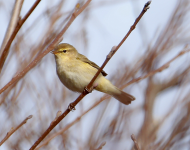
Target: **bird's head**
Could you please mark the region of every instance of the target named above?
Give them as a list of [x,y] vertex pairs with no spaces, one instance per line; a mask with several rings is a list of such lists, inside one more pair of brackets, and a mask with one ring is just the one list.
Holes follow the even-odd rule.
[[76,49],[71,45],[66,43],[62,43],[58,45],[57,45],[53,51],[50,53],[53,53],[55,56],[56,57],[64,59],[67,58],[69,59],[74,58],[76,57],[78,53]]

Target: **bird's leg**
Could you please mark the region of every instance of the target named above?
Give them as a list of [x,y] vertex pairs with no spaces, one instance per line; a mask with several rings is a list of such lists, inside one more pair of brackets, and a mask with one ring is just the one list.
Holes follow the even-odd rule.
[[88,94],[92,92],[94,88],[96,88],[98,85],[98,83],[94,83],[92,87],[88,89],[89,88],[85,87],[83,92],[86,94]]
[[[86,87],[84,89],[83,94],[86,95],[92,92],[92,90],[98,86],[98,83],[94,83],[92,87],[89,89]],[[73,111],[76,110],[75,107],[76,103],[75,105],[75,102],[73,102],[69,104],[68,109],[69,111]],[[79,102],[78,100],[77,104]]]

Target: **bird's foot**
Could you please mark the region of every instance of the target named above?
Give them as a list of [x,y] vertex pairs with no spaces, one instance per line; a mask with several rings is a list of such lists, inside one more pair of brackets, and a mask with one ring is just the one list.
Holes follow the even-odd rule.
[[84,92],[88,94],[89,93],[91,93],[93,89],[92,88],[88,89],[86,86],[84,89]]
[[84,88],[84,92],[88,94],[92,92],[94,88],[95,88],[99,85],[97,83],[93,83],[95,84],[90,88],[89,89],[86,87]]

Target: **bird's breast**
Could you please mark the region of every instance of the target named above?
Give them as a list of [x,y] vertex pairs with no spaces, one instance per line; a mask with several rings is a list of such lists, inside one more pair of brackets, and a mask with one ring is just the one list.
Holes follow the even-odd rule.
[[64,85],[69,89],[73,91],[80,92],[82,92],[84,89],[88,84],[91,80],[97,71],[97,69],[93,67],[86,63],[77,60],[72,62],[68,61],[63,62],[65,63],[55,62],[59,64],[55,65],[57,66],[57,73],[59,78]]

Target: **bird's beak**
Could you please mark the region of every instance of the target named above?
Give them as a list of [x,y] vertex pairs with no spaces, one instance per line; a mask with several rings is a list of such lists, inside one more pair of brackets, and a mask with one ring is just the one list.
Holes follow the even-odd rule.
[[52,50],[51,53],[54,54],[59,53],[55,50]]

